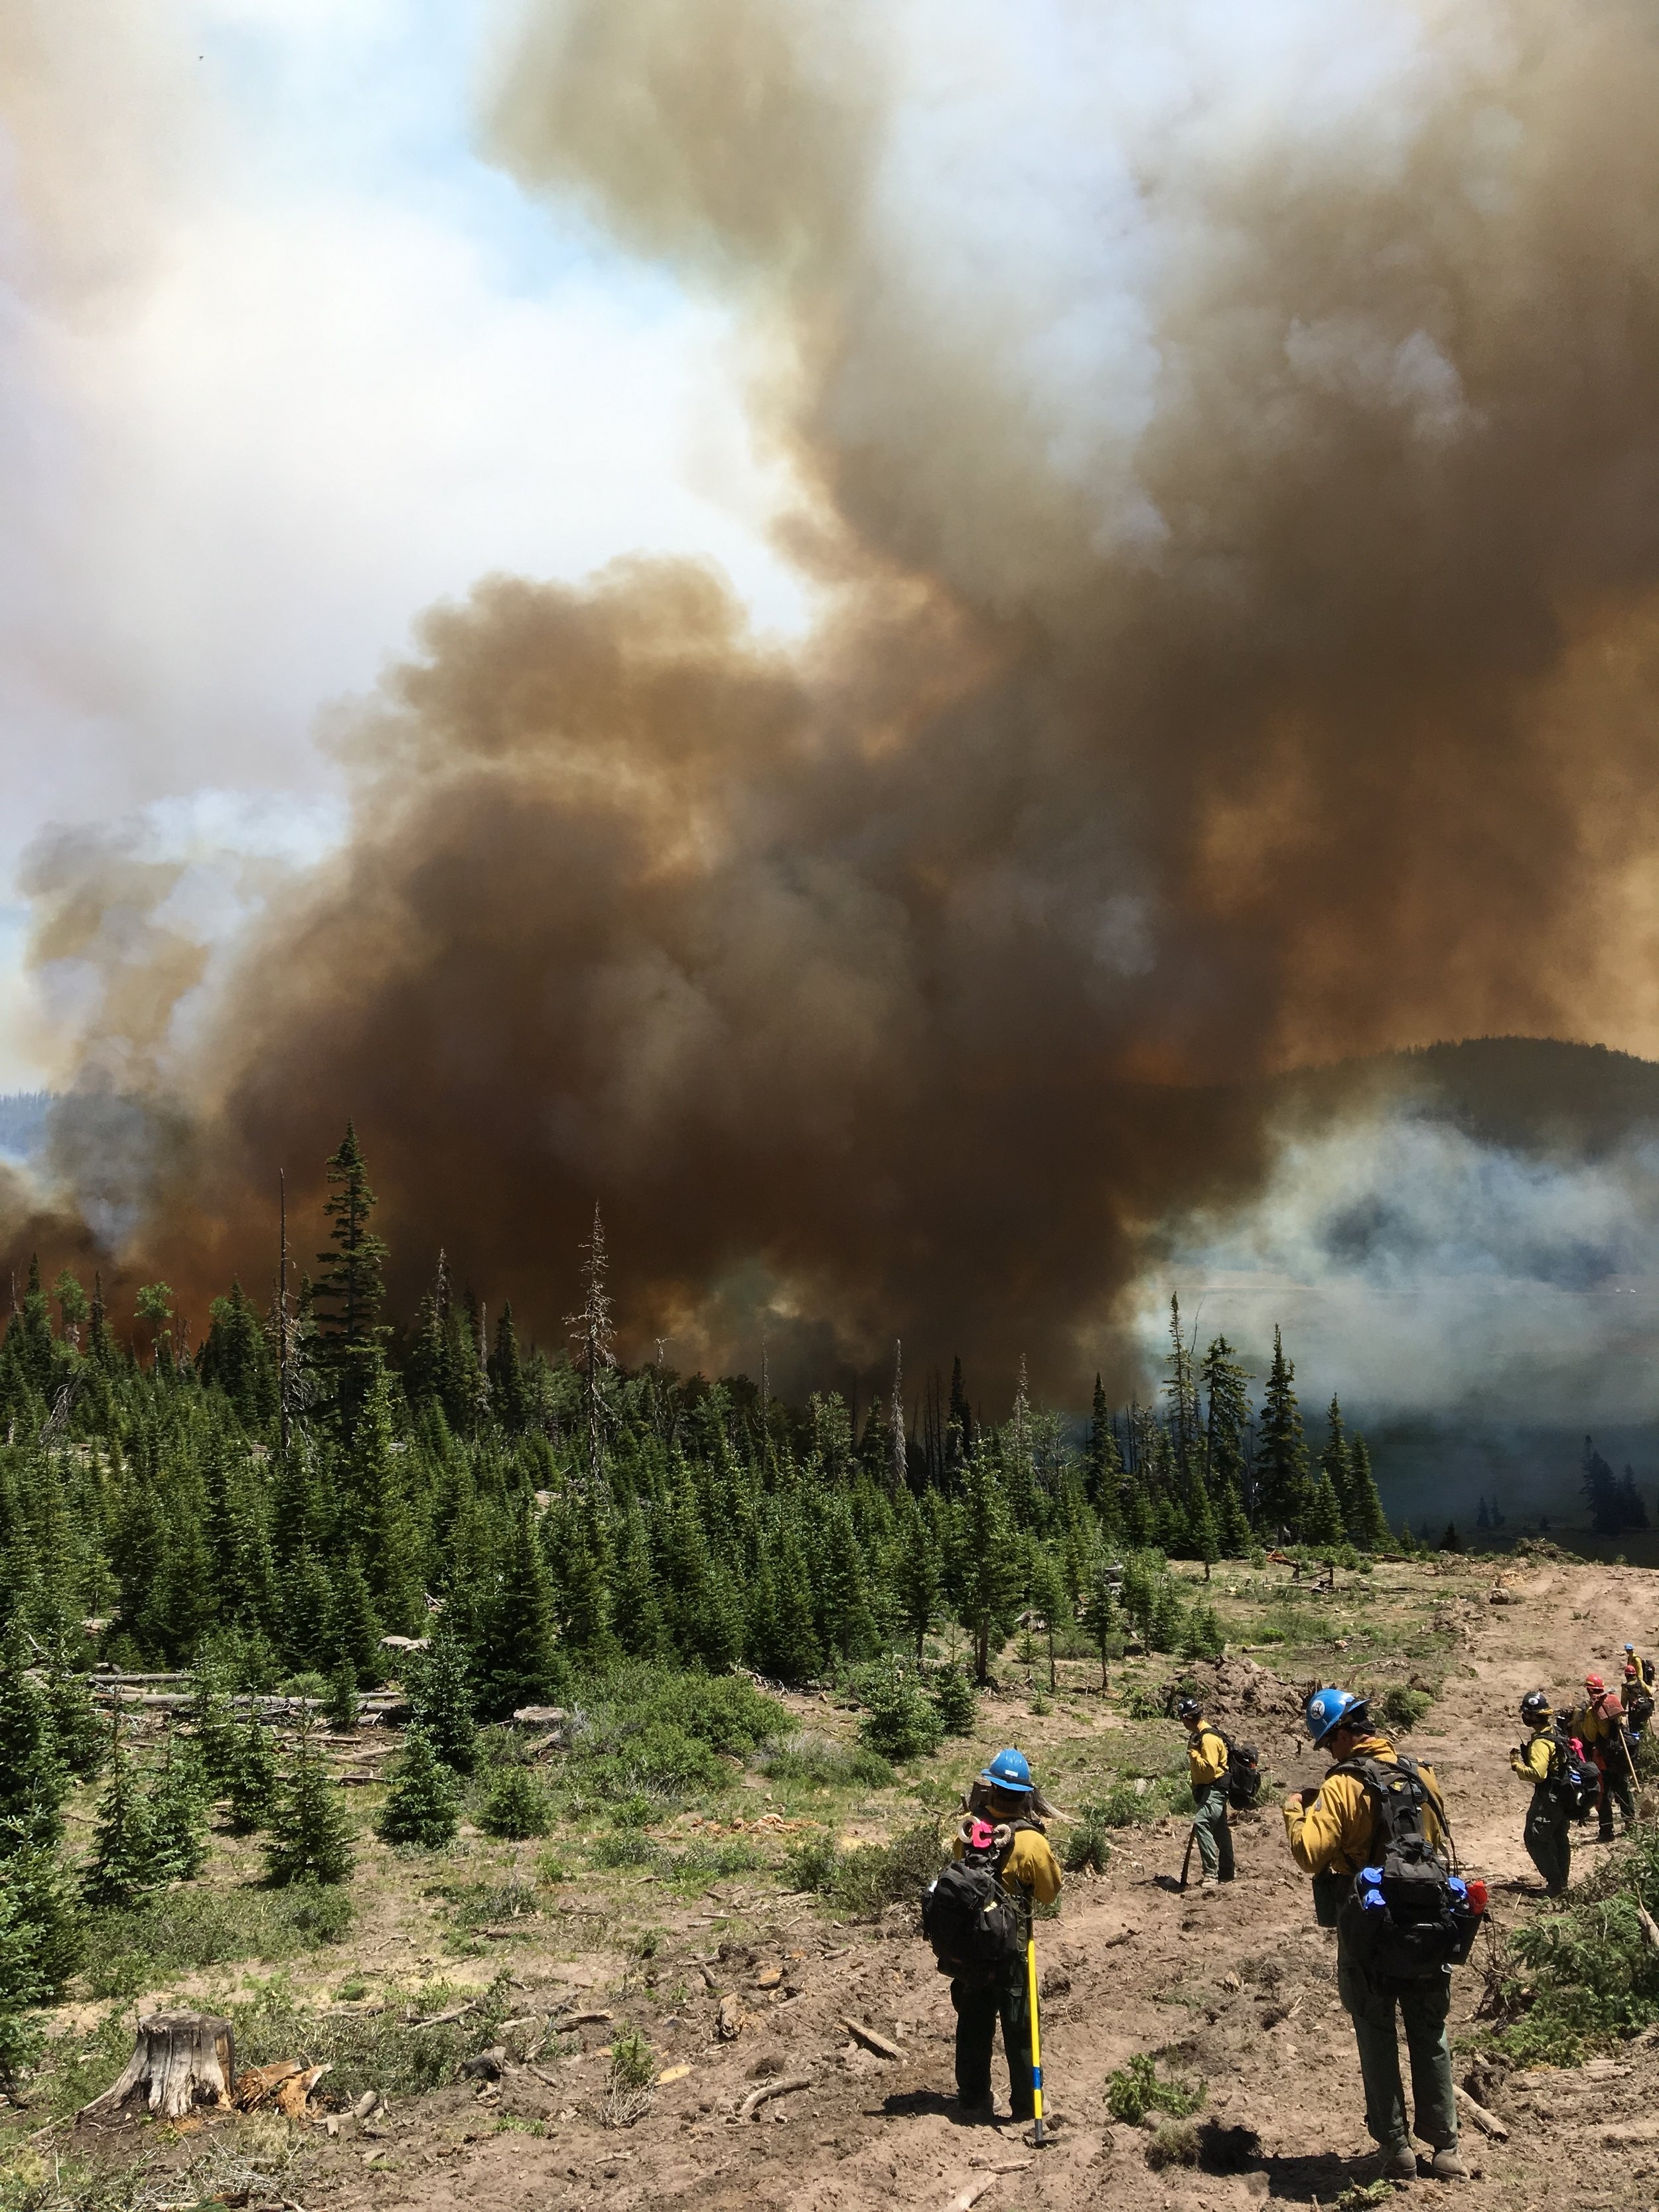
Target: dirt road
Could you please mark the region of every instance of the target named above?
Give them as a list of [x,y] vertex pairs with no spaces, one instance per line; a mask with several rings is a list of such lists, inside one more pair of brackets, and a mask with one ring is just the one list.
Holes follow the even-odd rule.
[[[560,2212],[890,2212],[985,2205],[1184,2212],[1274,2202],[1330,2207],[1370,2177],[1358,2063],[1334,1986],[1331,1938],[1313,1927],[1307,1881],[1291,1865],[1276,1803],[1238,1826],[1240,1880],[1231,1889],[1176,1895],[1159,1883],[1179,1868],[1183,1831],[1171,1822],[1126,1832],[1107,1875],[1070,1883],[1060,1919],[1043,1924],[1045,2056],[1058,2142],[1037,2157],[1012,2130],[959,2125],[949,2110],[952,2020],[947,1987],[902,1910],[876,1929],[830,1926],[803,1901],[782,1904],[746,1949],[688,1974],[695,1992],[658,2040],[686,2070],[656,2089],[651,2112],[631,2129],[605,2130],[584,2119],[571,2081],[604,2081],[599,2050],[544,2082],[513,2066],[467,2143],[453,2141],[465,2093],[452,2093],[447,2143],[414,2106],[371,2146],[341,2147],[307,2200],[432,2209],[459,2203]],[[1550,1563],[1515,1579],[1519,1603],[1490,1606],[1481,1579],[1460,1582],[1452,1678],[1411,1749],[1434,1765],[1447,1788],[1466,1867],[1490,1881],[1500,1923],[1539,1907],[1511,1884],[1534,1880],[1520,1840],[1525,1793],[1508,1768],[1520,1694],[1535,1686],[1563,1697],[1591,1664],[1609,1674],[1627,1635],[1650,1650],[1659,1638],[1659,1582],[1644,1571]],[[1559,2193],[1579,2211],[1659,2204],[1659,2143],[1609,2148],[1603,2136],[1646,2116],[1653,2075],[1640,2052],[1623,2062],[1513,2082],[1498,2100],[1513,2132],[1506,2143],[1465,2132],[1477,2179],[1455,2192],[1468,2208],[1538,2208]],[[1261,2157],[1238,2174],[1149,2167],[1145,2132],[1109,2122],[1105,2080],[1135,2052],[1148,2051],[1208,2087],[1203,2112],[1259,2136]],[[1281,1781],[1316,1780],[1323,1763],[1282,1734],[1263,1747]],[[788,2075],[811,2079],[742,2119],[729,2115],[748,2090]],[[714,2039],[716,1996],[734,1990],[750,2021],[733,2042]],[[850,2016],[901,2047],[896,2061],[866,2050],[842,2025]],[[1462,1972],[1455,2022],[1467,2029],[1480,1976]],[[795,1997],[763,1990],[771,1961]],[[1415,2194],[1433,2202],[1442,2185],[1423,2179]]]

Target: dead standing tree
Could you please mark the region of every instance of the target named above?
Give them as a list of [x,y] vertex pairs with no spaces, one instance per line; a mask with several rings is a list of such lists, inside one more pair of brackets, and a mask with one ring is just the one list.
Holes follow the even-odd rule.
[[608,1261],[600,1209],[596,1200],[590,1241],[580,1248],[586,1255],[582,1273],[585,1297],[581,1310],[566,1318],[575,1349],[575,1364],[582,1377],[586,1482],[597,1490],[603,1470],[605,1422],[610,1419],[602,1382],[606,1370],[615,1369],[613,1306],[606,1288]]

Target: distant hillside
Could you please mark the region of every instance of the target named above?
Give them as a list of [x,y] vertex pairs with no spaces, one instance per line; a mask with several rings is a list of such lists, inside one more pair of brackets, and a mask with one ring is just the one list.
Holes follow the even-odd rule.
[[1300,1071],[1272,1081],[1266,1088],[1291,1113],[1321,1117],[1366,1104],[1395,1103],[1430,1118],[1450,1121],[1480,1140],[1517,1151],[1588,1159],[1607,1152],[1640,1131],[1659,1134],[1659,1064],[1601,1046],[1507,1036],[1437,1044]]

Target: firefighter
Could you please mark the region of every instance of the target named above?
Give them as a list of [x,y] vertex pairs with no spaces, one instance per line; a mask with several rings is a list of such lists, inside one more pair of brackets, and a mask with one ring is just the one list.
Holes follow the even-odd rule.
[[1633,1746],[1638,1744],[1655,1710],[1653,1662],[1638,1658],[1632,1645],[1626,1644],[1623,1673],[1622,1699],[1627,1733]]
[[[1396,2031],[1396,2010],[1404,2028],[1410,2060],[1416,2134],[1431,2146],[1431,2174],[1443,2180],[1466,2178],[1468,2171],[1457,2151],[1458,2127],[1447,2025],[1450,1998],[1450,1968],[1443,1966],[1431,1979],[1389,1980],[1376,1973],[1362,1958],[1363,1929],[1353,1877],[1369,1863],[1377,1819],[1366,1784],[1352,1772],[1331,1772],[1321,1785],[1291,1795],[1283,1804],[1287,1838],[1295,1862],[1313,1876],[1316,1918],[1336,1929],[1338,1992],[1353,2025],[1365,2095],[1365,2124],[1380,2149],[1385,2179],[1414,2180],[1419,2171],[1407,2117]],[[1339,1688],[1324,1688],[1310,1698],[1304,1717],[1310,1738],[1337,1765],[1357,1758],[1397,1765],[1397,1748],[1371,1723],[1368,1701]],[[1425,1794],[1423,1836],[1438,1851],[1446,1846],[1443,1801],[1431,1769],[1417,1769]]]
[[1607,1689],[1602,1677],[1592,1673],[1584,1679],[1585,1701],[1573,1717],[1572,1727],[1595,1762],[1602,1778],[1598,1801],[1598,1842],[1611,1842],[1613,1838],[1613,1808],[1616,1802],[1626,1830],[1634,1822],[1633,1756],[1619,1694]]
[[1188,1729],[1189,1781],[1195,1808],[1193,1826],[1201,1862],[1200,1889],[1213,1889],[1218,1882],[1233,1882],[1236,1872],[1233,1840],[1228,1811],[1229,1752],[1224,1740],[1205,1719],[1198,1699],[1187,1695],[1177,1701],[1176,1715]]
[[1531,1691],[1521,1700],[1520,1715],[1530,1733],[1526,1742],[1511,1752],[1511,1769],[1533,1788],[1523,1833],[1526,1848],[1552,1897],[1563,1893],[1568,1887],[1571,1861],[1571,1803],[1561,1778],[1563,1747],[1555,1729],[1553,1711],[1542,1691]]
[[[995,2116],[990,2072],[999,2018],[1009,2071],[1012,2118],[1017,2122],[1034,2118],[1030,2004],[1024,1951],[989,1979],[954,1978],[950,1986],[957,2019],[955,2059],[958,2104],[965,2114],[987,2120]],[[1036,1795],[1028,1761],[1016,1747],[998,1751],[971,1793],[969,1820],[990,1825],[1000,1884],[1019,1906],[1027,1934],[1033,1905],[1052,1903],[1061,1892],[1061,1869],[1034,1809]],[[952,1854],[960,1860],[969,1846],[967,1835],[959,1832]]]

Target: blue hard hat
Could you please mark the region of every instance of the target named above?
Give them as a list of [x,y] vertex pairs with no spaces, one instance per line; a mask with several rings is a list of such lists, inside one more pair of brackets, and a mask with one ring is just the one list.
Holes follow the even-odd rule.
[[1304,1717],[1309,1735],[1316,1746],[1322,1743],[1335,1729],[1345,1722],[1352,1726],[1361,1725],[1369,1717],[1369,1701],[1345,1690],[1329,1686],[1317,1691],[1308,1699]]
[[1016,1748],[1007,1747],[998,1752],[979,1778],[981,1782],[1010,1793],[1029,1794],[1033,1788],[1029,1764],[1024,1754]]

